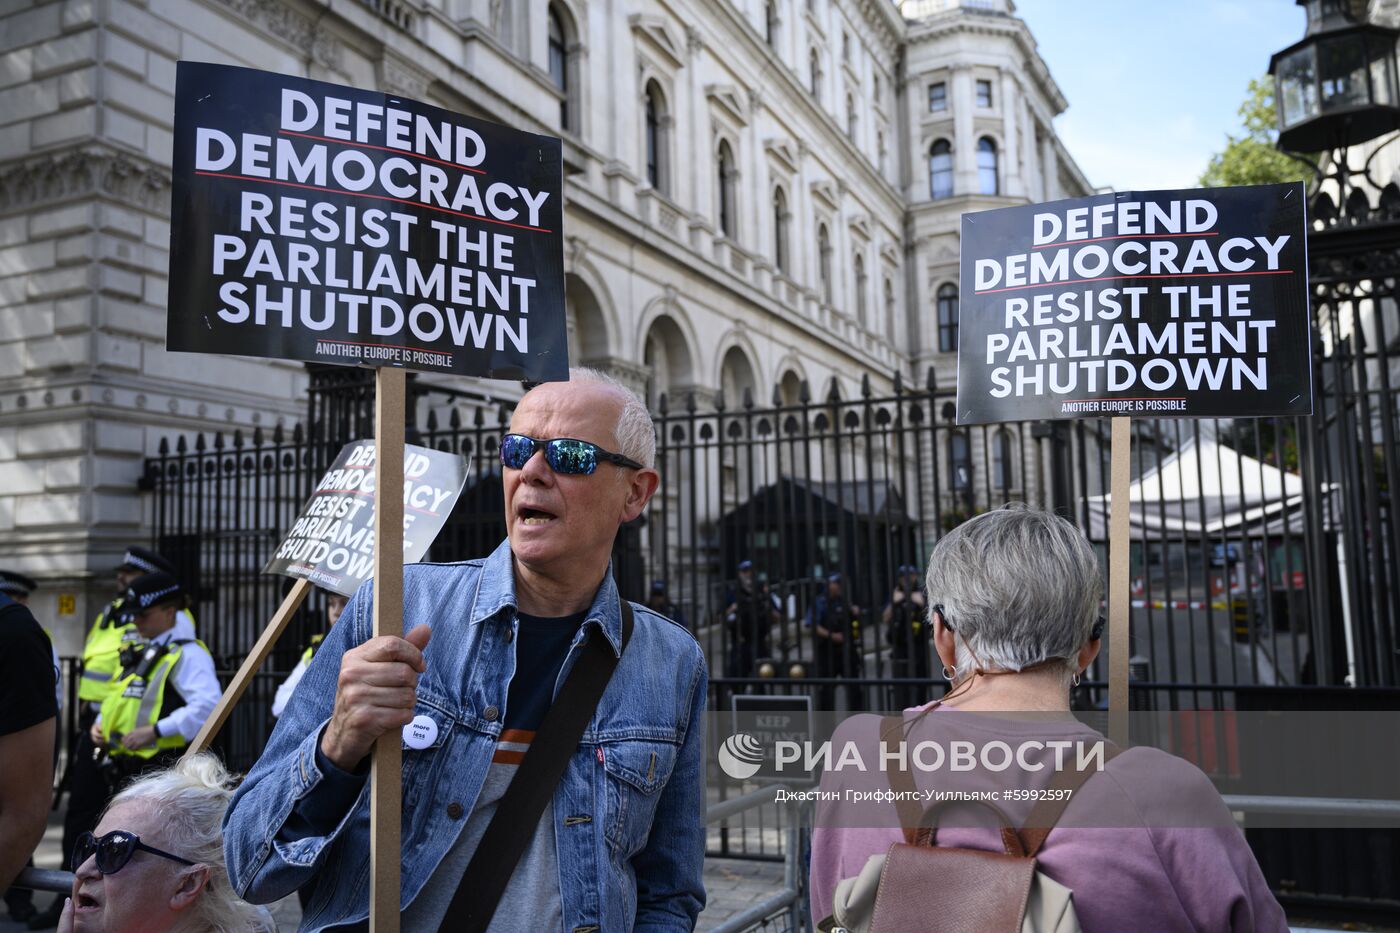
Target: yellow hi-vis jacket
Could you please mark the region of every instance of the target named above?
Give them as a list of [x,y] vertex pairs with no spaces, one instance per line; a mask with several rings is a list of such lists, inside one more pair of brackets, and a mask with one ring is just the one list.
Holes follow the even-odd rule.
[[78,696],[80,701],[100,703],[106,698],[114,677],[120,672],[120,650],[128,643],[140,640],[133,623],[117,622],[117,611],[120,605],[120,598],[112,602],[96,618],[84,645]]
[[[156,744],[137,749],[127,749],[121,745],[120,738],[138,727],[155,725],[169,710],[165,709],[168,698],[172,709],[184,704],[170,683],[170,676],[181,659],[183,646],[192,642],[187,639],[177,639],[163,645],[148,645],[132,666],[125,668],[102,702],[100,713],[102,735],[113,757],[131,756],[149,759],[162,750],[186,747],[188,741],[180,734],[158,737]],[[202,647],[202,642],[194,641]]]
[[307,647],[304,651],[300,660],[303,665],[309,665],[311,662],[317,649],[324,638],[324,634],[318,633],[311,636]]
[[[122,603],[119,598],[112,601],[96,619],[88,634],[83,653],[83,662],[78,695],[81,702],[100,703],[105,700],[114,678],[120,674],[120,655],[122,648],[142,641],[133,623],[122,623],[117,620],[117,611]],[[192,629],[194,621],[192,609],[181,609],[179,615],[188,616]]]

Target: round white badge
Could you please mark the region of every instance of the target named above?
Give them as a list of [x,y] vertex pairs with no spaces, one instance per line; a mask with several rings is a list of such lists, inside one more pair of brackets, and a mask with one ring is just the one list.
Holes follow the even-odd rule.
[[434,720],[424,715],[417,715],[412,722],[404,726],[402,732],[404,744],[413,749],[423,749],[432,745],[437,737],[438,727]]

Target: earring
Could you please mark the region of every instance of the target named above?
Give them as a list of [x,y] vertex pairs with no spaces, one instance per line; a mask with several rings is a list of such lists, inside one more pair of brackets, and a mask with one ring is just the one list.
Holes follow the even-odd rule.
[[1081,675],[1077,673],[1072,676],[1072,686],[1077,687],[1081,684]]
[[956,674],[956,670],[948,665],[945,664],[942,668],[942,674],[945,680],[952,683]]

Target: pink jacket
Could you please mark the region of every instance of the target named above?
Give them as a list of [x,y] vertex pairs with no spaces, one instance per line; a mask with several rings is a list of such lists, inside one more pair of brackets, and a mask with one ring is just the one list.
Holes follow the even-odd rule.
[[[1268,887],[1252,853],[1209,779],[1192,764],[1156,749],[1140,747],[1120,753],[1078,790],[1038,854],[1039,870],[1073,890],[1077,914],[1085,933],[1119,933],[1124,930],[1190,931],[1288,931],[1284,913]],[[836,882],[858,874],[868,858],[903,840],[893,802],[851,802],[851,792],[888,789],[887,775],[872,765],[864,774],[851,768],[823,773],[821,791],[836,792],[838,800],[819,800],[812,841],[811,900],[814,921],[829,916]],[[930,740],[948,749],[953,741],[1005,742],[1016,748],[1020,741],[1072,740],[1097,741],[1103,737],[1075,721],[1024,721],[940,706],[911,729],[908,747]],[[1046,764],[1043,770],[1024,771],[1015,765],[1001,773],[914,770],[917,789],[981,791],[1047,786],[1052,778],[1053,752],[1025,752],[1026,762]],[[947,812],[936,839],[939,845],[1002,851],[988,815],[963,807]],[[865,715],[845,720],[833,740],[833,764],[844,741],[855,742],[866,762],[879,762],[879,717]],[[1019,827],[1032,804],[1000,801],[997,805]]]

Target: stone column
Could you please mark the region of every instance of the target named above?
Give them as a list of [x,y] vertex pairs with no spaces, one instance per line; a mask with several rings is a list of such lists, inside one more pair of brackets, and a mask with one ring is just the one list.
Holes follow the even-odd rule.
[[1018,160],[1018,140],[1016,115],[1019,111],[1020,95],[1017,83],[1010,72],[1002,70],[1000,83],[1001,91],[1000,105],[1003,117],[1003,143],[1000,154],[1001,164],[1001,190],[1004,195],[1018,197],[1025,195],[1025,187]]
[[1059,196],[1058,172],[1058,157],[1055,147],[1053,131],[1048,126],[1041,145],[1041,171],[1044,185],[1043,200],[1053,200]]
[[951,78],[951,106],[954,118],[954,195],[972,194],[978,190],[977,181],[976,146],[974,118],[975,111],[974,79],[972,69],[964,64],[953,67]]
[[1029,197],[1034,201],[1045,201],[1043,186],[1038,171],[1039,162],[1035,139],[1035,130],[1036,122],[1028,100],[1024,95],[1018,103],[1018,110],[1021,122],[1022,179]]

